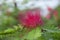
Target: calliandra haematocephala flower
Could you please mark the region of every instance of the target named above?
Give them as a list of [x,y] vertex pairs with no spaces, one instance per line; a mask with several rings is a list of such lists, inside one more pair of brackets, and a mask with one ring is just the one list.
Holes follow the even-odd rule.
[[53,14],[56,20],[58,20],[59,19],[58,12],[59,11],[55,10],[54,9]]
[[47,15],[47,19],[50,19],[52,14],[53,14],[56,19],[58,18],[58,11],[53,9],[49,7],[48,8],[49,14]]
[[47,8],[48,12],[49,12],[47,16],[46,15],[46,19],[48,19],[48,21],[51,17],[51,12],[54,10],[52,8],[48,7]]
[[36,9],[32,10],[28,10],[24,13],[19,13],[18,19],[19,17],[19,22],[23,25],[25,26],[23,27],[30,28],[34,28],[38,26],[39,25],[43,25],[43,21],[40,14],[40,9]]

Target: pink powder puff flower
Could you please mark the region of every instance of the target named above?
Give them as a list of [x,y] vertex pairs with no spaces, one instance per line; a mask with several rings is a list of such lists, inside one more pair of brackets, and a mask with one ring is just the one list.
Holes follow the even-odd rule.
[[23,25],[25,26],[23,27],[30,28],[34,28],[38,26],[38,25],[42,25],[43,23],[43,21],[40,14],[40,9],[35,9],[33,10],[28,10],[23,14],[24,13],[19,13],[19,17],[17,18],[19,18],[19,22]]

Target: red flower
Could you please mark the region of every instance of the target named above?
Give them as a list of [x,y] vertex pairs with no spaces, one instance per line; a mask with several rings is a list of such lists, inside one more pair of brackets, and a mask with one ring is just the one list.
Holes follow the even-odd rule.
[[50,7],[48,7],[48,11],[52,11],[52,8]]
[[48,18],[48,21],[51,17],[51,15],[49,13],[46,17],[47,20]]
[[56,16],[58,16],[58,11],[54,10],[53,14]]
[[19,15],[19,20],[21,24],[28,28],[34,28],[38,26],[36,25],[42,25],[43,23],[42,19],[40,15],[40,10],[36,9],[32,10],[25,11],[27,12],[23,14],[21,12]]
[[58,20],[59,16],[58,18],[58,11],[54,10],[53,14],[56,20]]

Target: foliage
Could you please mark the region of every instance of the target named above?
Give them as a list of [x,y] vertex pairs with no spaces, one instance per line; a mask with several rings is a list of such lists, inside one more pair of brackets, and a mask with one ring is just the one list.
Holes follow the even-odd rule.
[[[0,16],[0,40],[60,40],[60,29],[58,25],[59,24],[60,26],[60,22],[56,21],[54,18],[53,16],[50,20],[45,20],[44,18],[45,24],[42,26],[38,26],[38,27],[33,29],[25,28],[20,24],[19,23],[17,19],[16,21],[17,17],[17,14],[18,16],[19,11],[16,6],[14,9],[14,12],[11,13],[10,16],[6,15],[6,12],[4,11],[3,12]],[[57,16],[60,16],[60,7],[57,8],[59,15]],[[5,11],[7,9],[4,8]],[[24,12],[24,11],[23,10],[23,12]],[[60,21],[60,20],[59,19],[59,21]]]

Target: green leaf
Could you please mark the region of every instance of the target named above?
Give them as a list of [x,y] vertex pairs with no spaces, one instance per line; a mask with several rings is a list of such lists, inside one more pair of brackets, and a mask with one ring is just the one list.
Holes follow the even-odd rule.
[[25,34],[25,39],[32,40],[36,39],[41,36],[41,30],[38,26],[38,28],[34,29],[31,31],[26,35]]

